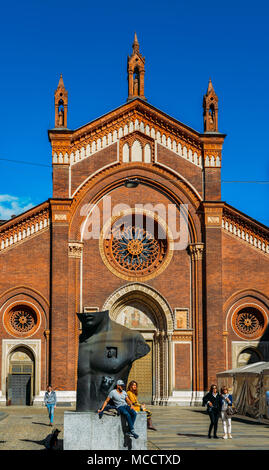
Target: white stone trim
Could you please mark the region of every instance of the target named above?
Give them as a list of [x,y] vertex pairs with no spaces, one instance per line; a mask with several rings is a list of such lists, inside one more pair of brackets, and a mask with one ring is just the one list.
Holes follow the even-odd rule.
[[170,406],[200,406],[202,405],[202,401],[205,394],[205,392],[197,391],[173,391],[171,396],[168,398],[167,405]]
[[27,347],[32,353],[34,357],[35,365],[35,375],[34,379],[35,387],[33,391],[33,396],[39,395],[41,387],[41,340],[27,339],[19,338],[21,339],[2,339],[2,368],[1,385],[2,393],[5,397],[6,393],[6,379],[8,372],[9,358],[12,351],[21,346]]
[[[118,130],[109,130],[108,134],[100,138],[94,140],[87,144],[86,149],[84,145],[79,149],[70,153],[70,155],[66,152],[63,157],[61,151],[60,153],[54,152],[53,157],[53,164],[68,164],[72,166],[81,161],[93,155],[99,151],[112,145],[123,137],[133,132],[138,131],[153,138],[161,145],[167,148],[178,156],[201,168],[202,168],[202,157],[198,150],[192,153],[191,149],[188,150],[185,144],[176,141],[176,139],[171,140],[170,136],[167,139],[164,133],[161,135],[160,131],[155,130],[154,126],[151,127],[141,119],[140,120],[136,119],[134,123],[132,120],[129,124],[124,126],[124,130],[121,126]],[[215,162],[214,159],[214,165],[210,166],[220,166],[220,160]]]
[[266,240],[262,242],[259,238],[254,235],[249,235],[247,231],[242,227],[238,227],[232,220],[226,220],[223,216],[222,221],[222,229],[230,235],[236,236],[236,237],[255,248],[256,248],[264,253],[269,253],[269,244]]
[[32,223],[31,226],[26,227],[26,226],[21,228],[19,232],[6,238],[5,237],[4,233],[3,233],[1,238],[0,239],[0,252],[28,240],[29,239],[34,237],[35,235],[47,230],[50,224],[50,218],[48,217],[43,220],[45,221],[40,221],[40,223]]

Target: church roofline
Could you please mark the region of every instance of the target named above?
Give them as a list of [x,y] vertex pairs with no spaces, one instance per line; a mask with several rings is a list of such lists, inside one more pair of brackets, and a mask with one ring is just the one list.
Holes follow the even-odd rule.
[[50,205],[50,202],[51,201],[47,200],[43,202],[12,218],[6,221],[0,225],[0,232],[3,232],[17,225],[25,220],[29,219],[34,216],[41,211],[49,209]]
[[255,219],[251,217],[234,207],[225,202],[224,205],[224,211],[228,211],[226,212],[233,217],[237,217],[244,220],[246,223],[250,223],[258,229],[260,229],[266,231],[269,236],[269,227]]
[[[102,121],[107,122],[111,114],[111,119],[113,119],[112,115],[118,113],[127,111],[128,109],[132,110],[136,108],[140,109],[149,110],[153,113],[158,114],[160,119],[164,119],[170,122],[171,126],[177,127],[186,132],[191,137],[200,141],[204,137],[216,137],[225,138],[227,134],[223,134],[218,132],[210,132],[205,134],[198,131],[185,124],[168,114],[157,108],[151,104],[144,100],[139,98],[135,98],[131,100],[89,122],[79,127],[72,131],[71,130],[73,138],[80,137],[86,131],[87,127],[98,127],[98,125],[102,125]],[[54,132],[57,132],[56,128]]]

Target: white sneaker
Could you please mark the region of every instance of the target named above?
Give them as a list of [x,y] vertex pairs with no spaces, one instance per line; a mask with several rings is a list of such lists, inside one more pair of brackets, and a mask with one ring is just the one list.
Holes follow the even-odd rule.
[[227,439],[228,437],[226,433],[223,437],[223,439]]
[[232,439],[232,435],[230,434],[227,436],[231,439]]

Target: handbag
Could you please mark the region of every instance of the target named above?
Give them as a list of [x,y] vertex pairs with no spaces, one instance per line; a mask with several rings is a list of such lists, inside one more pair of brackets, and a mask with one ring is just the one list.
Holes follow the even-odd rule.
[[236,414],[237,414],[238,411],[237,410],[235,406],[233,404],[232,406],[228,406],[227,411],[226,409],[226,413],[228,416],[232,416]]

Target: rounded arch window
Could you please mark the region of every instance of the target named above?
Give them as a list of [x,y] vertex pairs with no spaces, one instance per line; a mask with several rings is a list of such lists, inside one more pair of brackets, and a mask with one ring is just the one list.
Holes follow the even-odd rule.
[[258,308],[253,306],[242,306],[236,309],[232,317],[232,325],[235,332],[241,337],[245,339],[256,339],[262,336],[264,333],[268,323],[267,318],[264,312]]
[[14,336],[25,337],[30,336],[34,334],[38,328],[40,324],[40,320],[39,316],[34,309],[27,305],[20,304],[13,307],[6,312],[4,316],[4,324],[7,330],[10,334]]

